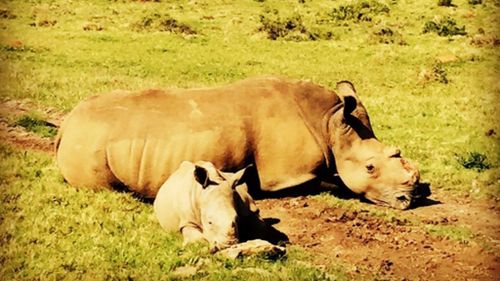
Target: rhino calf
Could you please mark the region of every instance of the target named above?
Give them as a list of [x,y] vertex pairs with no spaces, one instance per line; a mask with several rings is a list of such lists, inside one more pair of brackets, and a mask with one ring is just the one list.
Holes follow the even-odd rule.
[[155,214],[162,228],[168,231],[180,231],[184,238],[184,244],[200,240],[208,241],[213,251],[226,248],[239,242],[238,235],[238,221],[240,216],[248,216],[258,212],[255,203],[248,193],[247,180],[249,176],[249,167],[242,169],[235,173],[224,173],[215,168],[213,164],[209,162],[199,161],[195,163],[184,161],[180,166],[166,181],[160,188],[154,202],[154,208]]

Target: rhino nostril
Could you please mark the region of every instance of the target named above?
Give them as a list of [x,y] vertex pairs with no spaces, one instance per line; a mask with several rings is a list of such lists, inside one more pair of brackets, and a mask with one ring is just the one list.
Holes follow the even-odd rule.
[[402,195],[395,198],[400,201],[405,201],[410,200],[406,195]]
[[213,254],[217,252],[218,250],[219,252],[219,247],[215,245],[210,249],[210,253]]
[[396,149],[395,148],[393,152],[392,152],[390,157],[393,158],[401,158],[401,150],[397,148]]
[[392,207],[399,209],[404,210],[408,209],[412,204],[412,200],[410,196],[408,195],[400,195],[396,197],[396,201],[392,204]]

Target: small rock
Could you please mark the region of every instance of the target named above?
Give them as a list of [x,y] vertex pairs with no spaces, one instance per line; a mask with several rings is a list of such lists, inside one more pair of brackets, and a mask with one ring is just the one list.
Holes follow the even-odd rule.
[[472,37],[470,41],[470,44],[478,46],[483,46],[488,45],[495,46],[500,45],[500,38],[498,38],[495,36],[483,34],[477,34]]
[[421,82],[426,82],[431,80],[432,78],[432,72],[427,69],[422,69],[418,75],[418,80]]
[[473,10],[469,10],[465,13],[465,17],[468,18],[474,18],[476,16]]
[[177,267],[172,273],[172,275],[183,278],[190,277],[196,274],[198,270],[198,268],[194,266],[180,266],[182,267]]
[[237,274],[240,272],[244,272],[254,274],[257,276],[261,277],[263,276],[272,277],[272,274],[268,271],[263,269],[255,268],[237,268],[233,270],[234,275],[235,274]]
[[13,50],[20,50],[24,48],[24,45],[22,41],[18,40],[11,40],[5,45],[8,47]]
[[436,58],[436,61],[440,63],[445,64],[458,61],[458,57],[452,54],[443,54],[445,55],[441,55]]

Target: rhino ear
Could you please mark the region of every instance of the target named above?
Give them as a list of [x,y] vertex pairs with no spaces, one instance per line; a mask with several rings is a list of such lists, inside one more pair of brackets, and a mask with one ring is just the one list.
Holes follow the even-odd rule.
[[350,81],[345,80],[338,82],[336,84],[336,93],[342,96],[354,96],[356,95],[356,91],[354,85]]
[[336,91],[339,95],[344,104],[344,116],[347,116],[351,114],[355,109],[357,105],[356,95],[356,91],[354,85],[349,81],[341,81],[336,84]]
[[194,176],[197,182],[198,182],[203,186],[201,187],[206,188],[208,185],[209,179],[207,170],[201,166],[195,165]]
[[357,105],[357,102],[355,97],[351,96],[345,96],[344,99],[344,116],[347,116],[351,114],[355,109]]
[[244,183],[248,183],[252,182],[252,179],[254,179],[257,172],[255,167],[252,163],[244,168],[236,172],[233,176],[233,182],[232,187],[234,188],[239,185]]

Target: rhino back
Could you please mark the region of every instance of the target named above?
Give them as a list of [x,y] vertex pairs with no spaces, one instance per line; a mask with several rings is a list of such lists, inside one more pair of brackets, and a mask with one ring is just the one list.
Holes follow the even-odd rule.
[[[324,158],[316,136],[312,135],[307,123],[321,122],[316,116],[305,122],[294,98],[304,87],[296,82],[275,78],[257,78],[244,80],[222,88],[154,90],[131,93],[121,92],[99,96],[84,102],[74,110],[76,114],[70,114],[66,130],[72,133],[71,140],[66,140],[68,132],[62,134],[57,156],[75,154],[78,150],[72,149],[70,153],[63,153],[65,144],[72,143],[74,147],[82,138],[90,138],[95,140],[79,144],[84,148],[79,150],[81,161],[65,162],[66,168],[76,170],[86,169],[103,173],[102,180],[95,184],[101,184],[107,179],[109,184],[113,181],[124,183],[128,188],[147,197],[154,197],[159,187],[183,160],[194,161],[203,160],[213,162],[217,168],[227,171],[235,171],[255,161],[264,190],[276,190],[299,184],[314,177],[316,168],[322,165]],[[326,96],[314,105],[312,110],[325,111],[315,105],[328,106],[323,100]],[[314,97],[305,92],[303,100],[307,102]],[[78,179],[69,182],[78,183]]]
[[[204,97],[203,93],[186,93],[166,92],[158,90],[151,90],[143,92],[120,94],[113,97],[104,95],[102,100],[96,98],[85,104],[78,110],[79,114],[70,115],[73,138],[69,139],[66,132],[61,138],[61,145],[65,142],[78,143],[80,138],[87,137],[99,141],[98,145],[91,143],[80,143],[85,149],[85,160],[79,163],[83,166],[92,166],[92,170],[104,170],[113,176],[108,178],[125,185],[128,189],[149,198],[154,198],[160,186],[182,161],[210,160],[218,167],[229,169],[243,165],[247,156],[247,136],[245,124],[238,115],[235,108],[220,106],[214,110],[214,104],[210,97]],[[104,161],[99,168],[91,163],[98,159]],[[68,166],[76,167],[76,163],[68,163]],[[77,128],[88,128],[81,132]],[[96,149],[100,155],[95,154]]]
[[189,129],[177,131],[169,130],[156,134],[150,131],[152,126],[148,126],[149,130],[137,130],[135,136],[112,139],[107,143],[106,156],[109,167],[113,174],[119,181],[128,186],[130,190],[150,198],[154,198],[159,187],[178,166],[184,160],[193,162],[207,159],[213,161],[217,167],[229,167],[237,165],[245,157],[240,149],[234,149],[241,144],[222,141],[226,132],[219,130],[207,130],[189,133]]

